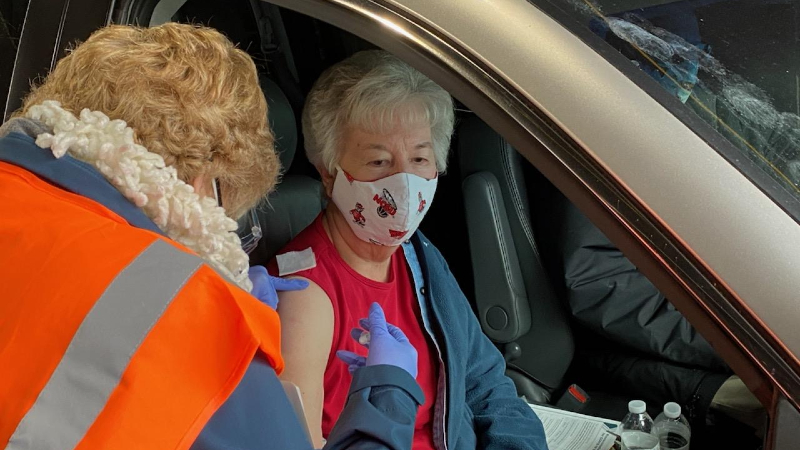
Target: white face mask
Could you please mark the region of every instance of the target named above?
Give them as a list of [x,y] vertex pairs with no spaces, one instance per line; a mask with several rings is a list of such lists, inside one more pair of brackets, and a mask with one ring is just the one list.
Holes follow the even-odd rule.
[[380,245],[396,246],[400,244],[414,233],[431,205],[438,181],[438,176],[430,180],[410,173],[398,173],[378,180],[367,182],[355,180],[338,166],[332,193],[332,199],[344,216],[356,236],[365,241]]

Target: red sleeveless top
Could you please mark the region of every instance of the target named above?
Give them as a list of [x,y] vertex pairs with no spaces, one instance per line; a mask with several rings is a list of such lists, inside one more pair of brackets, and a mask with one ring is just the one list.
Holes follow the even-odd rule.
[[[402,249],[398,248],[391,258],[389,282],[373,281],[357,273],[341,258],[324,229],[322,221],[323,213],[280,252],[297,251],[312,248],[316,258],[316,267],[292,274],[307,278],[321,287],[331,300],[334,314],[333,338],[324,378],[324,403],[322,421],[322,433],[326,439],[344,407],[348,394],[351,377],[347,365],[335,356],[336,350],[349,350],[365,356],[368,352],[350,336],[351,328],[359,327],[358,320],[367,317],[371,302],[378,302],[384,309],[387,320],[401,328],[418,351],[418,372],[417,381],[425,394],[426,402],[418,409],[413,449],[434,449],[433,434],[433,405],[436,398],[436,389],[438,377],[438,361],[435,348],[423,327],[420,308],[414,289],[413,282]],[[277,276],[277,269],[274,260],[270,265],[270,272]]]

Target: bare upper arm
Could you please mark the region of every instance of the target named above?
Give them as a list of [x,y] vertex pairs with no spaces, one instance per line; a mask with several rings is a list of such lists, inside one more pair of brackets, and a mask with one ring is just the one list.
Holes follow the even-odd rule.
[[321,420],[324,397],[323,380],[332,342],[334,321],[333,310],[329,297],[317,284],[309,280],[309,287],[300,291],[287,291],[279,292],[278,312],[281,320],[281,345],[286,367],[279,378],[293,383],[300,388],[307,420],[315,448],[322,448]]

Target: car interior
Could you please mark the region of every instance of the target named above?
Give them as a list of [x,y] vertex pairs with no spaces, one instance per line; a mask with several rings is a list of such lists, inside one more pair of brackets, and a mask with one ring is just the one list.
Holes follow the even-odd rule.
[[[440,250],[480,320],[484,333],[495,343],[507,362],[507,374],[527,401],[555,405],[574,382],[583,388],[591,399],[579,412],[619,420],[625,415],[632,394],[623,386],[608,386],[601,373],[587,373],[579,363],[581,345],[596,338],[571,321],[564,299],[564,289],[559,258],[553,248],[553,237],[559,225],[548,220],[556,208],[562,208],[566,198],[496,132],[470,110],[457,102],[457,120],[447,172],[440,177],[435,201],[420,229]],[[324,69],[358,51],[376,47],[347,32],[299,13],[255,0],[231,0],[221,7],[219,2],[204,0],[163,0],[154,7],[149,25],[172,21],[203,24],[220,30],[253,57],[260,72],[261,85],[269,104],[269,120],[274,132],[284,174],[279,185],[258,212],[265,235],[251,256],[251,264],[265,264],[292,238],[312,222],[326,204],[317,172],[305,157],[299,119],[306,94]],[[750,434],[736,431],[737,425],[720,419],[713,434],[714,447],[723,446],[719,436],[728,436],[735,444],[729,448],[759,448],[761,442]],[[650,407],[653,416],[659,412],[660,404]],[[703,444],[693,438],[693,447],[703,448]]]

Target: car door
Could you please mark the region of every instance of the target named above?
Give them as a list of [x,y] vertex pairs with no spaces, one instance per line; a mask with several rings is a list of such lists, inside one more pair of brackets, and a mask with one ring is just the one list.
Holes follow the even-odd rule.
[[[395,53],[430,76],[494,128],[590,218],[680,310],[723,357],[767,409],[772,421],[765,448],[784,448],[796,441],[800,388],[800,335],[795,331],[798,315],[793,303],[800,288],[797,248],[800,243],[797,198],[790,188],[741,155],[720,132],[677,106],[682,105],[644,73],[638,73],[625,56],[591,44],[589,27],[572,27],[576,20],[548,3],[504,0],[444,2],[401,0],[350,1],[280,0],[275,3],[336,25]],[[564,2],[594,14],[595,2]]]

